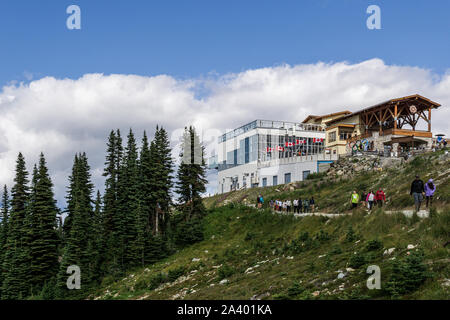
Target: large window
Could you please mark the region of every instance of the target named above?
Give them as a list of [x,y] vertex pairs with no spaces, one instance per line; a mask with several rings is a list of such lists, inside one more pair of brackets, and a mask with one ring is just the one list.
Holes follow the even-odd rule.
[[277,176],[273,176],[273,186],[279,185],[278,184],[278,177]]
[[265,187],[267,186],[267,178],[263,178],[262,181],[262,186]]
[[291,173],[286,173],[285,176],[285,184],[290,183],[291,181]]
[[340,130],[339,133],[340,133],[339,135],[339,139],[342,140],[346,140],[350,138],[352,134],[352,131],[342,130]]
[[310,173],[309,169],[308,171],[303,171],[303,180],[306,180]]
[[335,132],[331,132],[328,134],[328,138],[329,142],[335,142],[336,140],[336,132],[334,131]]

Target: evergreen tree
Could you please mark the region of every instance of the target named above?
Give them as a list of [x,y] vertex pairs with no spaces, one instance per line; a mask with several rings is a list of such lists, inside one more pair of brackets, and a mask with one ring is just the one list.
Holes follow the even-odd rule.
[[92,225],[92,236],[94,240],[93,243],[96,249],[95,256],[93,260],[93,280],[96,281],[100,280],[102,276],[105,272],[104,268],[105,246],[105,242],[103,238],[105,233],[104,232],[104,219],[102,205],[102,200],[101,195],[99,190],[97,190],[96,198],[94,206],[94,211]]
[[57,293],[59,297],[70,296],[77,296],[86,291],[69,291],[66,287],[66,282],[67,276],[66,271],[68,266],[73,265],[79,266],[81,271],[81,279],[84,289],[89,288],[92,282],[95,263],[97,256],[96,247],[94,243],[97,240],[94,234],[95,228],[93,224],[94,220],[94,215],[91,198],[93,190],[93,185],[91,181],[90,167],[85,153],[75,156],[72,172],[72,176],[69,179],[67,212],[68,211],[70,215],[70,228],[65,228],[66,245],[64,251],[58,275],[58,288]]
[[201,195],[206,191],[206,166],[204,158],[204,149],[196,132],[194,127],[185,128],[183,139],[182,150],[180,156],[182,160],[177,173],[177,188],[179,205],[182,215],[177,216],[175,220],[176,226],[176,242],[179,244],[186,244],[201,240],[203,239],[202,223],[202,219],[206,211],[202,201]]
[[121,259],[121,266],[123,271],[137,264],[139,260],[137,244],[136,242],[137,236],[137,219],[139,218],[140,202],[139,196],[140,192],[139,185],[139,176],[138,153],[135,138],[131,128],[127,138],[127,144],[119,172],[118,185],[118,196],[120,241]]
[[173,166],[170,144],[166,130],[162,126],[159,130],[157,126],[154,140],[155,156],[154,163],[153,161],[155,175],[154,180],[155,184],[154,189],[154,195],[158,211],[155,217],[155,222],[158,227],[158,234],[165,234],[171,202],[171,189],[173,186],[172,180]]
[[9,198],[7,186],[5,185],[3,190],[0,215],[0,220],[1,218],[0,225],[0,298],[2,294],[2,285],[6,271],[3,268],[3,261],[4,263],[6,245],[8,230],[9,206]]
[[31,211],[32,230],[33,236],[30,246],[31,258],[32,258],[30,271],[34,292],[40,292],[46,283],[53,281],[58,269],[58,248],[57,225],[57,217],[58,211],[54,197],[53,190],[53,185],[48,172],[44,156],[41,152],[39,163],[33,194],[33,205]]
[[4,276],[2,287],[2,299],[17,299],[25,297],[29,295],[28,287],[29,273],[30,269],[27,260],[25,248],[28,244],[24,242],[22,236],[27,230],[24,229],[27,212],[27,204],[29,195],[28,176],[23,155],[19,153],[16,163],[14,185],[11,191],[11,211],[8,226],[8,233],[3,264]]
[[136,250],[138,258],[138,263],[144,266],[147,261],[147,255],[146,250],[148,246],[148,242],[151,235],[151,212],[153,208],[153,197],[151,180],[152,176],[152,171],[149,145],[147,136],[145,130],[144,132],[141,150],[139,157],[139,201],[137,223],[136,230],[137,234],[136,243]]
[[105,191],[103,199],[103,213],[102,228],[103,234],[101,238],[103,242],[104,253],[103,258],[105,271],[110,274],[115,274],[120,272],[119,264],[119,238],[120,234],[119,229],[119,223],[118,218],[120,213],[119,211],[117,198],[118,190],[118,180],[122,150],[120,134],[120,131],[115,132],[111,131],[107,144],[107,153],[104,172],[102,175],[106,177],[105,184]]

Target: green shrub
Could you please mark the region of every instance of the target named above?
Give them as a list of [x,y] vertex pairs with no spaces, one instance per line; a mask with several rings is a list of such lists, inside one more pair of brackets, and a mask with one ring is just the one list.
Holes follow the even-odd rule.
[[249,241],[255,238],[255,233],[254,233],[250,231],[248,232],[247,232],[245,237],[244,239],[245,241]]
[[178,267],[177,267],[168,271],[168,278],[169,282],[173,282],[174,281],[184,274],[186,272],[186,268],[184,266],[180,266]]
[[350,226],[347,231],[346,238],[346,242],[352,242],[356,240],[356,236],[354,231],[352,227],[353,226]]
[[366,257],[362,254],[358,252],[356,254],[352,255],[349,261],[349,266],[356,269],[362,266],[366,263]]
[[292,298],[293,297],[295,297],[303,293],[305,290],[301,284],[302,283],[296,282],[295,282],[288,288],[287,293],[287,295]]
[[224,265],[218,269],[218,280],[221,280],[229,277],[233,275],[235,272],[234,268],[228,265]]
[[321,229],[315,236],[314,239],[319,241],[320,242],[325,242],[329,240],[330,240],[330,238],[329,234],[325,231]]
[[309,234],[308,232],[304,232],[300,234],[298,238],[299,241],[307,241],[309,238]]
[[337,245],[335,245],[330,252],[331,255],[335,255],[340,254],[342,253],[342,249]]
[[314,172],[316,173],[312,173],[308,175],[306,179],[309,180],[319,179],[326,176],[326,172]]
[[148,284],[148,288],[151,290],[155,289],[161,285],[163,283],[167,282],[167,276],[162,273],[157,273],[157,274],[150,278],[150,280]]
[[384,247],[382,241],[375,239],[372,240],[368,241],[366,245],[366,250],[368,251],[372,251],[379,250]]
[[425,281],[429,275],[425,264],[424,263],[424,255],[422,250],[415,251],[412,251],[410,255],[405,258],[392,261],[392,268],[390,277],[385,286],[384,290],[393,297],[397,298],[404,294],[412,292],[418,289]]

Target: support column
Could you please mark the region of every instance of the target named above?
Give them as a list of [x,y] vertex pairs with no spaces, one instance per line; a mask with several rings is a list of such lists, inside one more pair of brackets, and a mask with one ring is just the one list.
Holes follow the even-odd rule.
[[380,110],[379,125],[379,134],[381,137],[382,133],[382,120],[383,122],[382,115],[382,111]]
[[397,118],[398,112],[397,108],[398,104],[396,104],[394,108],[394,130],[398,129],[397,128]]
[[428,108],[428,132],[431,132],[431,108]]

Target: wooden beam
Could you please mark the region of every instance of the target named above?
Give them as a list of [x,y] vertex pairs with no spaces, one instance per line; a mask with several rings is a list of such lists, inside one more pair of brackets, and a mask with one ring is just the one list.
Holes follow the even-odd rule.
[[394,108],[394,116],[393,114],[394,120],[394,129],[397,129],[397,115],[398,103],[397,103]]
[[431,108],[428,108],[428,132],[431,132]]
[[382,110],[378,111],[380,112],[379,129],[380,137],[382,134]]

